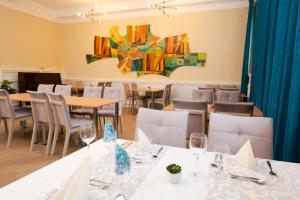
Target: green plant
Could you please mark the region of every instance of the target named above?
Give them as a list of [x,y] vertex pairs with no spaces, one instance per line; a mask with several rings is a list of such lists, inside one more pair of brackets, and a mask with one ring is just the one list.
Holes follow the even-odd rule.
[[171,164],[166,167],[166,168],[169,173],[173,174],[177,174],[181,172],[182,170],[181,166],[176,164]]
[[12,88],[11,85],[13,82],[8,80],[2,80],[4,81],[0,82],[0,89],[2,89],[6,90],[9,94],[13,94],[16,93],[16,89]]

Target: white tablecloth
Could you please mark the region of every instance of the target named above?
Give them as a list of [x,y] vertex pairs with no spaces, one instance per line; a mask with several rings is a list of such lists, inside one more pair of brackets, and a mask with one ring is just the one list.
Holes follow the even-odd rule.
[[[257,172],[264,175],[268,180],[265,185],[260,185],[255,183],[230,179],[223,181],[219,179],[215,176],[214,170],[210,167],[210,163],[214,157],[214,153],[206,153],[205,157],[201,157],[201,162],[196,165],[195,158],[189,150],[185,149],[170,147],[166,147],[161,158],[149,173],[145,177],[138,187],[134,188],[134,192],[129,196],[132,200],[181,199],[197,200],[202,199],[228,199],[232,200],[261,199],[276,199],[280,200],[291,199],[295,200],[300,198],[299,184],[300,186],[300,164],[295,164],[275,161],[271,161],[274,169],[278,175],[277,177],[268,175],[268,169],[264,160],[257,159]],[[19,200],[38,200],[44,197],[58,188],[65,182],[78,167],[80,162],[87,155],[87,149],[84,148],[14,182],[0,189],[0,199]],[[182,165],[182,181],[178,184],[169,184],[165,167],[173,163]],[[108,152],[100,140],[91,145],[90,154],[93,161],[104,157]],[[198,179],[193,176],[193,171],[194,173],[197,165],[201,175]],[[225,170],[233,168],[230,163],[229,166],[225,166]],[[105,193],[105,190],[99,192]],[[123,143],[120,139],[118,142]],[[126,187],[130,187],[129,183]]]

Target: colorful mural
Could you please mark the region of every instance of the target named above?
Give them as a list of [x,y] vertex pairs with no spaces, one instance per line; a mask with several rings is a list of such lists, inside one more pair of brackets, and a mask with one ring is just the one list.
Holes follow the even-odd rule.
[[152,34],[150,30],[150,25],[140,25],[136,26],[130,25],[127,28],[127,33],[123,36],[119,34],[119,27],[115,26],[110,29],[110,37],[105,37],[95,36],[94,43],[94,55],[86,54],[87,64],[105,58],[115,58],[119,60],[118,67],[124,73],[132,72],[136,71],[139,76],[147,74],[158,74],[168,76],[178,67],[187,66],[205,66],[207,55],[205,52],[191,53],[187,36],[187,34],[183,34],[164,38],[160,38]]

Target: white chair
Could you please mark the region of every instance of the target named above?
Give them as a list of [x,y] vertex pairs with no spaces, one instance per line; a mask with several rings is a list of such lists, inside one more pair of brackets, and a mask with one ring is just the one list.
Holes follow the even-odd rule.
[[[184,111],[164,111],[142,108],[140,108],[137,117],[136,125],[136,129],[138,128],[142,130],[147,136],[151,137],[153,143],[158,144],[186,148],[187,129],[188,123],[188,112]],[[137,129],[136,132],[137,135]]]
[[240,102],[241,100],[240,92],[238,91],[234,91],[222,90],[218,90],[217,94],[215,95],[217,96],[216,101],[221,102]]
[[37,92],[44,93],[53,93],[53,91],[54,85],[52,84],[39,84],[37,90]]
[[154,99],[154,104],[153,105],[152,98],[151,97],[148,101],[148,107],[149,109],[151,104],[152,106],[152,103],[154,108],[154,106],[155,104],[160,105],[161,105],[162,108],[167,107],[165,106],[169,105],[169,100],[171,92],[171,88],[172,86],[171,84],[167,84],[164,89],[162,96],[163,97],[155,98]]
[[228,144],[231,154],[236,154],[245,142],[249,139],[251,143],[255,157],[268,159],[272,159],[272,147],[273,127],[271,118],[257,117],[247,117],[237,116],[215,113],[211,113],[210,117],[209,128],[209,132],[208,136],[209,144],[208,150],[213,151],[214,144]]
[[194,100],[207,101],[210,105],[213,101],[213,94],[214,94],[213,90],[207,90],[193,89],[191,95],[191,99]]
[[65,140],[63,150],[62,156],[63,158],[66,154],[71,133],[75,133],[80,131],[81,127],[86,126],[91,126],[94,124],[93,120],[82,118],[71,118],[69,113],[69,109],[65,102],[65,100],[63,96],[58,94],[49,94],[50,99],[50,103],[51,103],[53,107],[54,117],[55,127],[55,131],[52,145],[51,154],[52,156],[54,153],[58,135],[59,131],[61,127],[65,127],[66,132],[65,136]]
[[[102,87],[96,87],[86,86],[85,88],[84,86],[83,97],[87,98],[100,99],[101,99],[102,95]],[[86,108],[82,107],[83,108],[74,109],[70,112],[73,114],[78,115],[87,115],[92,116],[93,114],[93,109],[89,108]]]
[[[122,92],[120,88],[121,87],[106,87],[104,91],[103,98],[106,99],[115,99],[122,100]],[[115,118],[114,119],[115,113],[115,104],[111,104],[113,105],[102,106],[102,110],[98,110],[98,115],[99,117],[103,117],[105,122],[105,117],[113,117],[114,124],[116,125]],[[118,116],[119,114],[119,120],[121,132],[123,132],[122,123],[122,103],[119,103]]]
[[13,130],[16,122],[20,122],[20,124],[21,132],[24,133],[25,125],[25,121],[32,118],[32,114],[31,111],[27,110],[14,110],[12,104],[11,99],[10,101],[9,95],[6,90],[0,89],[0,123],[3,119],[6,123],[7,120],[9,120],[8,134],[7,147],[10,147],[13,134]]
[[[54,121],[52,109],[47,95],[48,94],[29,91],[28,92],[31,97],[31,103],[33,119],[33,130],[30,148],[31,151],[33,151],[34,142],[36,141],[38,131],[40,126],[48,126],[48,135],[46,151],[46,155],[48,155],[50,151],[52,138],[55,126]],[[44,134],[43,137],[45,137]]]
[[61,94],[63,96],[71,96],[72,86],[70,85],[57,85],[56,84],[54,93],[59,94]]

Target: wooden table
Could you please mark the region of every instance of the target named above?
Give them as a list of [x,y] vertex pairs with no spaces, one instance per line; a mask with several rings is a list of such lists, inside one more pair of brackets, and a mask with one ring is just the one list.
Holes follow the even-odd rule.
[[[108,105],[115,104],[115,126],[116,130],[118,130],[119,112],[119,104],[122,100],[112,99],[94,99],[82,97],[72,96],[66,96],[65,99],[67,105],[72,106],[77,106],[91,108],[93,109],[93,116],[98,136],[99,136],[99,132],[98,125],[99,124],[98,119],[98,108],[104,106]],[[18,93],[16,94],[12,94],[11,93],[10,98],[12,101],[29,102],[31,101],[31,96],[27,93]]]
[[154,93],[159,92],[165,91],[164,90],[164,88],[153,88],[150,87],[146,88],[140,88],[132,89],[132,105],[131,110],[133,114],[134,112],[134,104],[135,96],[135,92],[150,92],[151,94],[152,104],[151,108],[153,108],[154,102]]

